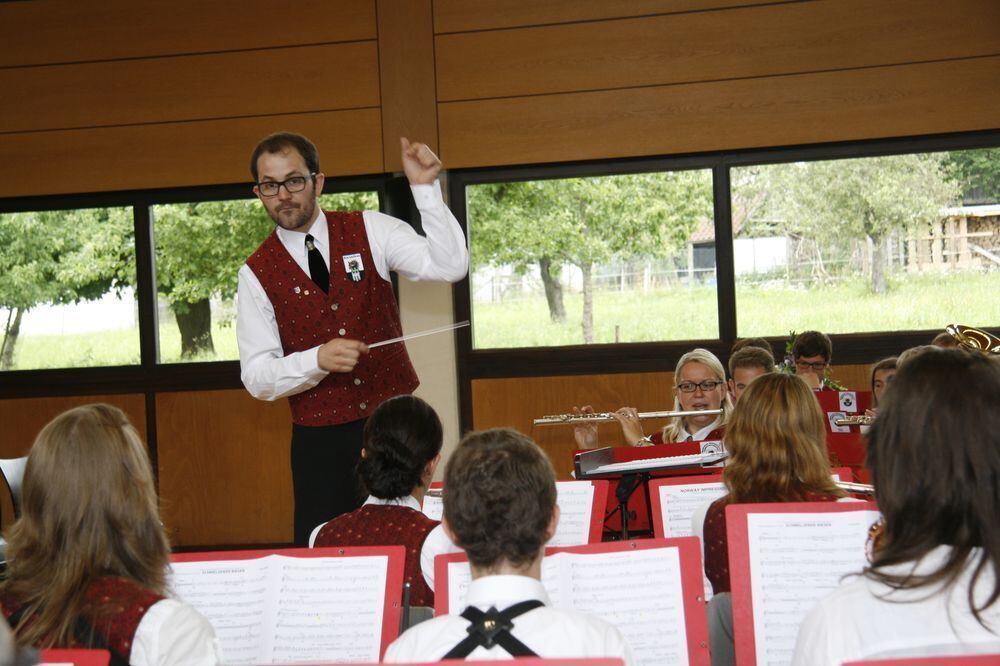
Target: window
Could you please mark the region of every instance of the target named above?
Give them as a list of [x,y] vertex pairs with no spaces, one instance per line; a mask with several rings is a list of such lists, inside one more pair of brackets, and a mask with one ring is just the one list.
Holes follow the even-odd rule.
[[942,329],[951,322],[988,328],[1000,321],[1000,211],[997,196],[976,185],[985,173],[1000,174],[1000,151],[977,150],[909,154],[738,167],[731,170],[734,258],[738,331],[739,336],[784,336],[791,330],[815,329],[830,333]]
[[[239,358],[235,332],[237,273],[246,259],[274,228],[274,224],[256,198],[155,205],[152,209],[156,255],[156,279],[158,310],[159,362],[164,363],[235,360]],[[351,210],[378,209],[378,195],[374,191],[322,194],[319,205],[326,210]]]
[[718,326],[711,170],[702,169],[664,172],[515,181],[469,185],[466,190],[468,232],[472,258],[470,278],[474,349],[507,348],[717,338]]
[[0,370],[132,365],[139,362],[139,334],[135,293],[136,276],[132,209],[127,207],[0,213]]

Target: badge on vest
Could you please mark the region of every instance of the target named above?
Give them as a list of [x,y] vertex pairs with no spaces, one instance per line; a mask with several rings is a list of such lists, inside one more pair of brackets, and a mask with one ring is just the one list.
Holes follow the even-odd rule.
[[342,257],[346,273],[350,275],[351,279],[355,282],[360,282],[364,275],[364,269],[361,253],[354,253],[356,254],[345,255]]

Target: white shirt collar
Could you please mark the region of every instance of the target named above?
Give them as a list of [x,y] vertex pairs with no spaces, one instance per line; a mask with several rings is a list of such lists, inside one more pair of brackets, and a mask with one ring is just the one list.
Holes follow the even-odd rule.
[[722,420],[720,415],[710,424],[698,430],[694,434],[689,434],[684,426],[682,425],[679,431],[676,441],[681,442],[687,441],[689,436],[691,437],[692,441],[702,441],[714,430],[721,426]]
[[403,497],[388,499],[378,498],[371,495],[365,500],[364,505],[399,506],[404,506],[419,511],[423,510],[420,504],[411,494]]
[[324,213],[317,202],[316,209],[316,216],[306,232],[290,231],[278,225],[276,229],[279,239],[292,256],[296,258],[306,258],[305,239],[306,233],[314,237],[314,244],[324,256],[328,256],[329,238],[329,232]]
[[552,604],[541,582],[533,577],[517,575],[489,575],[472,580],[467,590],[466,599],[467,604],[482,609],[487,609],[492,605],[501,610],[516,603],[529,600],[539,600],[547,606]]

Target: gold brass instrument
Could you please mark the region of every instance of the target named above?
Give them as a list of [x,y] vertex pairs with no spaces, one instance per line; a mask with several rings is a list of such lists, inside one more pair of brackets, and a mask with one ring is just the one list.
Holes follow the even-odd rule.
[[852,493],[874,496],[875,492],[874,487],[868,484],[855,483],[851,482],[835,481],[835,484],[842,489]]
[[851,415],[840,418],[835,421],[835,425],[840,426],[870,426],[874,421],[875,416],[865,415]]
[[986,331],[971,327],[955,324],[947,325],[945,330],[955,339],[960,346],[966,349],[978,351],[988,354],[1000,354],[1000,338]]
[[[607,422],[614,421],[613,412],[601,412],[603,413],[580,414],[564,414],[548,415],[533,420],[533,425],[560,425]],[[721,409],[713,410],[675,411],[642,412],[637,414],[640,420],[647,419],[669,418],[702,415],[717,415],[722,413]]]

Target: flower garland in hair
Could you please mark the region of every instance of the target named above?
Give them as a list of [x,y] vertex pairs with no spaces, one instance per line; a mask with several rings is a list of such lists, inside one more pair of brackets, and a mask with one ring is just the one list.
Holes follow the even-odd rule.
[[[783,360],[777,366],[777,371],[787,374],[796,374],[796,370],[793,353],[793,347],[796,336],[796,331],[790,331],[788,340],[785,345],[785,354]],[[833,379],[829,367],[826,367],[822,381],[822,386],[829,389],[839,391],[845,391],[849,389]]]

